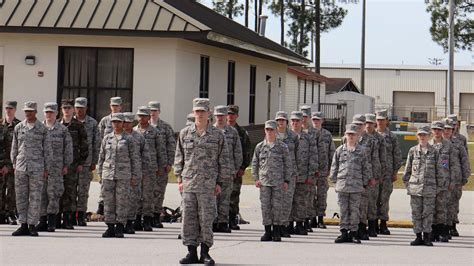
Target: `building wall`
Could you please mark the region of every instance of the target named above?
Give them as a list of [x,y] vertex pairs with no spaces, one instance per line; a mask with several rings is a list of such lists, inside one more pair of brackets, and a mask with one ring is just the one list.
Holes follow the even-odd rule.
[[306,94],[306,101],[304,101],[304,86],[305,80],[296,76],[295,74],[291,73],[286,73],[286,84],[285,101],[284,110],[288,112],[298,110],[299,106],[304,105],[313,105],[312,110],[316,111],[319,105],[319,99],[321,103],[326,102],[326,87],[325,83],[319,83],[320,96],[320,100],[318,97],[318,83],[314,81],[314,102],[312,96],[312,81],[307,79],[306,84],[307,89]]

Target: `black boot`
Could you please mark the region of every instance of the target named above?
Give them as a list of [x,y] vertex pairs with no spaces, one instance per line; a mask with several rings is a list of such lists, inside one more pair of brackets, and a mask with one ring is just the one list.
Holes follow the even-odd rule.
[[107,223],[107,226],[108,228],[102,235],[103,238],[110,238],[115,237],[115,225],[111,223]]
[[181,264],[195,264],[199,263],[199,260],[197,254],[197,247],[195,246],[187,246],[188,252],[188,254],[178,262]]
[[145,216],[143,220],[144,220],[143,225],[143,230],[149,232],[153,231],[152,227],[152,223],[153,217],[149,216]]
[[137,215],[133,225],[133,229],[136,231],[143,231],[142,217],[141,215]]
[[287,227],[287,231],[289,235],[293,235],[295,234],[294,223],[293,221],[290,221],[288,226]]
[[439,225],[435,224],[437,225],[432,225],[432,231],[430,235],[432,243],[433,242],[439,242]]
[[86,213],[84,212],[78,212],[77,219],[77,225],[80,226],[87,226],[86,217]]
[[375,219],[375,229],[377,234],[380,234],[379,219]]
[[38,231],[35,225],[29,225],[28,229],[29,231],[29,235],[35,237],[39,236]]
[[381,219],[380,225],[379,234],[384,235],[390,235],[390,232],[388,228],[386,222],[388,221],[382,220]]
[[55,232],[56,226],[56,215],[54,214],[48,214],[47,217],[47,223],[48,223],[47,227],[47,231],[50,232]]
[[281,237],[284,238],[291,238],[291,236],[288,232],[287,226],[281,225],[280,228]]
[[212,229],[212,230],[214,233],[218,233],[219,231],[217,222],[213,222]]
[[5,214],[3,213],[1,213],[0,216],[0,224],[7,224],[8,220],[7,222],[7,218]]
[[266,225],[265,228],[265,232],[263,236],[262,236],[260,240],[263,242],[272,241],[272,230],[271,225]]
[[98,203],[98,207],[96,213],[96,214],[100,215],[104,215],[104,203],[103,201],[99,201]]
[[318,228],[318,222],[316,217],[313,217],[311,220],[310,226],[312,227],[310,228]]
[[369,240],[369,236],[367,231],[366,229],[366,225],[363,223],[359,223],[358,234],[359,239],[362,240]]
[[215,262],[209,254],[209,248],[206,244],[202,243],[201,246],[201,252],[199,262],[204,264],[207,265],[214,265],[215,263]]
[[56,229],[61,229],[62,227],[62,213],[58,213],[56,216]]
[[73,230],[74,228],[72,224],[70,218],[71,220],[71,212],[64,212],[63,215],[63,223],[62,228],[64,229]]
[[76,226],[78,225],[77,218],[77,214],[74,210],[73,212],[70,212],[70,222],[72,226]]
[[451,229],[451,235],[454,237],[459,237],[459,233],[456,228],[456,224],[457,223],[453,222],[453,225]]
[[163,228],[163,226],[161,218],[161,214],[159,212],[157,215],[156,226],[156,228]]
[[452,225],[448,225],[448,239],[451,240],[452,238],[452,230],[453,226]]
[[127,222],[125,226],[124,233],[127,234],[135,234],[135,230],[133,228],[133,220],[127,220]]
[[218,226],[218,232],[227,233],[231,233],[231,229],[229,228],[227,223],[218,223],[217,228]]
[[281,226],[279,225],[273,225],[272,237],[272,241],[275,242],[281,242],[281,232],[280,230]]
[[152,222],[152,226],[153,228],[157,228],[158,225],[159,215],[158,213],[154,213],[153,215]]
[[442,224],[439,225],[440,235],[440,242],[449,242],[449,236],[448,238],[449,232],[449,230],[447,226],[448,225]]
[[308,233],[309,232],[314,232],[311,227],[310,223],[310,219],[308,217],[306,220],[305,218],[304,226]]
[[422,234],[420,233],[416,233],[416,239],[414,241],[410,242],[411,247],[412,246],[416,246],[423,245],[424,243],[422,238]]
[[350,231],[350,232],[349,236],[350,240],[349,242],[356,243],[356,244],[360,244],[361,242],[356,231]]
[[296,222],[295,233],[295,235],[308,235],[308,233],[305,227],[304,228],[303,222]]
[[118,238],[124,238],[124,227],[123,223],[117,223],[115,229],[115,237]]
[[36,230],[37,228],[37,231],[42,232],[46,232],[48,227],[47,222],[47,216],[41,216],[40,219],[39,225],[38,223]]
[[425,233],[424,231],[423,236],[423,244],[426,246],[433,246],[433,244],[431,240],[431,233]]
[[229,221],[230,229],[233,230],[240,230],[240,226],[237,223],[236,215],[232,214],[229,217]]
[[335,243],[341,243],[348,242],[349,240],[348,231],[346,229],[342,229],[340,230],[341,234],[341,235],[336,238]]
[[17,218],[15,214],[10,214],[8,217],[8,223],[11,225],[17,225]]
[[324,222],[324,216],[318,216],[318,222],[317,227],[321,229],[325,229],[327,228]]
[[30,230],[29,232],[28,225],[26,223],[22,223],[20,227],[21,228],[19,228],[11,234],[13,235],[11,236],[25,236],[30,235]]

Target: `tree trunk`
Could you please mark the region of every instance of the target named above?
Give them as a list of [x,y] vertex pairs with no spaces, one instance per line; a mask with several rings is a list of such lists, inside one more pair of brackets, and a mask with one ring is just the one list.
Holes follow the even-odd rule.
[[315,3],[315,13],[316,11],[315,18],[315,56],[314,60],[315,64],[315,69],[316,73],[320,74],[320,33],[321,19],[320,17],[321,13],[320,4],[320,0],[316,0]]
[[249,20],[249,0],[246,0],[245,3],[245,28],[246,26],[248,29],[249,24],[248,26],[249,22],[248,24]]
[[280,0],[280,20],[281,34],[281,38],[280,43],[283,47],[284,46],[285,40],[285,17],[284,13],[285,9],[285,2],[284,0]]
[[304,21],[306,16],[305,15],[305,1],[303,0],[301,2],[300,19],[299,17],[300,23],[300,34],[299,39],[298,52],[301,54],[303,54],[303,50],[304,34]]

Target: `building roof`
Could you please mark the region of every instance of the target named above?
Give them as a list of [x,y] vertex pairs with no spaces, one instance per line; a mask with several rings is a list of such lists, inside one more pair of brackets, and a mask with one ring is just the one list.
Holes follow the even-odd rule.
[[355,84],[351,78],[327,78],[326,85],[326,94],[338,93],[339,92],[346,91],[350,91],[358,93],[360,93],[360,91],[356,84]]
[[194,0],[77,0],[73,1],[65,0],[46,0],[36,1],[9,0],[0,2],[0,32],[46,33],[53,34],[67,34],[131,36],[168,37],[181,38],[227,49],[291,65],[307,65],[311,61],[292,51],[217,13]]
[[[372,65],[366,65],[365,68],[367,70],[408,70],[429,71],[447,71],[449,67],[440,65],[437,66],[433,65],[383,65],[376,64]],[[360,69],[360,65],[356,64],[322,64],[320,68],[327,69]],[[467,71],[474,72],[474,66],[455,66],[455,71]]]
[[298,66],[291,66],[289,67],[288,68],[288,72],[293,74],[297,76],[302,79],[315,81],[319,83],[325,83],[328,79],[328,78],[322,75],[308,69],[304,67]]

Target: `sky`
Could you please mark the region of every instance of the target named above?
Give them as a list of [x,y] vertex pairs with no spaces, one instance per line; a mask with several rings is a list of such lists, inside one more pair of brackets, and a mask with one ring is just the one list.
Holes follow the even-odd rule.
[[[432,41],[429,29],[431,25],[430,14],[426,12],[425,0],[367,0],[366,17],[366,64],[401,65],[429,65],[429,58],[442,58],[441,65],[448,66],[448,56],[439,45]],[[321,37],[321,64],[359,64],[361,51],[362,5],[361,0],[356,4],[346,2],[355,2],[351,0],[335,0],[338,5],[343,7],[349,11],[341,26],[327,33],[323,33]],[[266,37],[279,43],[280,35],[279,18],[272,15],[269,11],[265,9],[265,14],[269,16],[267,26]],[[460,51],[455,53],[455,66],[474,66],[474,51]],[[252,6],[249,25],[254,26],[253,15],[254,10]],[[212,0],[202,0],[202,3],[212,7]],[[243,24],[243,16],[236,19],[236,21]]]

